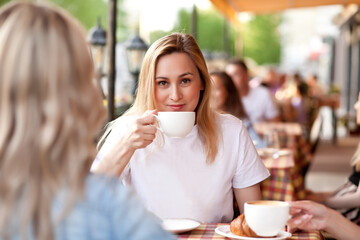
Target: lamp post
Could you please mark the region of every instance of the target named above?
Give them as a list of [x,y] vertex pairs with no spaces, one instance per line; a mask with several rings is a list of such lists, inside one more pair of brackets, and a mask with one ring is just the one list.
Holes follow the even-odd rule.
[[94,27],[90,29],[88,35],[87,40],[90,45],[91,53],[93,59],[95,71],[95,75],[96,83],[98,86],[100,90],[103,97],[104,98],[106,97],[105,96],[101,86],[101,80],[104,75],[105,77],[104,69],[103,71],[105,59],[106,45],[106,31],[101,27],[100,22],[100,18],[98,18],[97,26]]
[[129,71],[132,75],[134,79],[135,83],[132,92],[133,96],[137,95],[136,94],[138,83],[138,79],[142,62],[148,47],[140,37],[137,33],[136,35],[129,39],[127,44],[126,47],[126,52],[127,60]]

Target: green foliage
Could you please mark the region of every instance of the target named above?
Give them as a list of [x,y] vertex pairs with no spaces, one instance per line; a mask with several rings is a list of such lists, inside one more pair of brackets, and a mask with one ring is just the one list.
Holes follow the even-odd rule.
[[180,9],[178,13],[178,20],[173,29],[173,32],[177,32],[190,33],[191,31],[191,12],[185,9]]
[[[104,28],[107,24],[107,3],[103,0],[88,0],[82,1],[66,0],[48,0],[51,2],[65,9],[72,15],[80,21],[86,29],[90,29],[91,27],[95,26],[97,22],[97,18],[100,17],[101,19],[101,24]],[[11,1],[9,0],[0,0],[0,6]]]
[[[105,30],[108,24],[107,20],[108,10],[108,0],[48,0],[51,2],[65,9],[72,15],[88,30],[96,25],[99,17],[102,24],[101,25]],[[117,0],[117,39],[122,41],[128,38],[129,34],[129,30],[126,24],[126,12],[122,10],[121,4],[123,3],[123,0]],[[0,0],[0,6],[10,1],[11,0]]]
[[[107,29],[108,23],[108,18],[107,20],[108,12],[108,0],[84,0],[80,1],[68,0],[50,0],[62,7],[68,11],[84,25],[87,30],[93,27],[97,24],[97,20],[100,16],[101,22],[101,26],[105,29]],[[129,36],[129,31],[125,23],[126,13],[122,9],[121,5],[123,2],[123,0],[117,0],[117,27],[116,36],[118,40],[124,41]]]
[[1,6],[6,3],[10,1],[11,0],[0,0],[0,6]]
[[198,26],[198,36],[197,40],[202,49],[210,51],[221,51],[225,49],[223,49],[224,43],[224,18],[213,11],[199,11]]
[[100,17],[101,19],[101,25],[104,29],[107,24],[107,3],[102,0],[88,0],[84,1],[64,0],[52,0],[50,1],[65,9],[69,12],[83,24],[86,29],[89,29],[97,24],[97,18]]
[[[281,54],[280,36],[277,31],[277,28],[281,21],[280,15],[259,15],[245,25],[241,32],[236,31],[235,27],[228,23],[226,26],[226,21],[223,16],[213,9],[203,11],[198,11],[197,41],[201,49],[213,52],[225,52],[235,56],[235,39],[241,39],[243,47],[242,52],[242,57],[247,57],[253,59],[259,64],[279,63]],[[185,9],[181,9],[178,14],[178,20],[173,30],[179,32],[191,33],[191,11]],[[155,37],[160,37],[167,34],[164,32],[153,34],[152,41],[158,39]],[[228,39],[225,39],[226,35],[228,35]]]
[[243,50],[243,56],[251,58],[261,65],[264,64],[276,64],[280,62],[281,52],[280,35],[277,30],[277,28],[281,21],[281,16],[272,14],[270,15],[258,15],[253,19],[246,24],[242,32]]
[[150,43],[152,43],[156,41],[158,39],[167,35],[171,33],[171,31],[169,32],[162,31],[158,30],[159,31],[152,31],[150,34]]
[[[225,51],[225,37],[224,39],[225,31],[225,20],[223,16],[217,13],[213,8],[209,10],[197,11],[197,21],[198,19],[197,28],[197,41],[199,45],[202,50],[221,52]],[[177,32],[191,33],[191,12],[185,9],[181,9],[178,14],[178,20],[173,30]],[[235,45],[231,43],[235,40],[230,39],[228,43],[230,47]],[[233,51],[232,47],[229,49]]]

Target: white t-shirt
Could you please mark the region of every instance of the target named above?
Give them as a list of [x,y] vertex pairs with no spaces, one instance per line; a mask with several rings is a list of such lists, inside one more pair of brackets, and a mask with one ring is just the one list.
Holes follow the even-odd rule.
[[[217,119],[223,136],[218,145],[218,153],[214,162],[210,164],[206,163],[206,158],[203,145],[199,138],[197,124],[185,138],[170,138],[164,135],[162,147],[158,142],[154,142],[145,148],[136,150],[130,161],[128,167],[121,176],[126,185],[130,184],[140,197],[148,210],[152,212],[161,218],[190,218],[205,223],[231,222],[233,215],[233,195],[232,188],[245,188],[260,182],[268,177],[269,173],[259,157],[246,129],[238,118],[227,115],[218,115]],[[132,117],[125,117],[114,128],[96,158],[95,164],[103,158],[110,146],[116,142],[127,127],[126,120]]]
[[262,86],[258,86],[253,88],[251,86],[247,96],[241,98],[242,103],[249,118],[252,123],[262,122],[275,117],[279,115],[279,111],[268,89]]

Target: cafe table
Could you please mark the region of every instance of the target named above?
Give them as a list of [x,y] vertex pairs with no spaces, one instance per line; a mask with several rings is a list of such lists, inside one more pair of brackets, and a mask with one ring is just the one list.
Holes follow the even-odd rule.
[[[304,179],[307,171],[311,163],[313,157],[311,152],[311,148],[306,136],[306,134],[301,124],[293,122],[262,122],[254,124],[254,128],[260,136],[264,136],[267,132],[272,131],[276,131],[278,134],[281,148],[291,149],[293,152],[294,164],[295,164],[291,171],[294,178],[298,183],[300,189],[305,188],[305,184]],[[301,191],[297,199],[302,199],[306,196]]]
[[[179,239],[196,240],[201,239],[212,240],[210,239],[222,240],[226,240],[231,239],[220,235],[219,236],[216,232],[215,234],[215,229],[219,226],[223,225],[227,225],[224,223],[211,223],[207,224],[201,224],[200,226],[193,230],[185,233],[178,234],[177,237]],[[286,239],[293,240],[324,240],[324,238],[322,234],[318,231],[299,231],[301,232],[297,232],[293,233],[291,237]]]
[[274,131],[283,132],[289,135],[301,136],[303,134],[303,130],[301,124],[294,122],[260,122],[254,124],[254,128],[256,132],[262,135],[264,134],[268,131]]
[[299,173],[295,165],[294,155],[294,151],[290,149],[280,149],[276,157],[272,154],[267,154],[269,153],[266,148],[262,149],[258,149],[259,156],[263,161],[270,173],[270,175],[268,178],[261,182],[261,186],[262,198],[265,200],[272,200],[291,201],[300,200],[305,198],[306,194],[303,178]]
[[307,139],[304,129],[301,124],[294,122],[260,122],[255,124],[254,123],[254,128],[257,133],[262,137],[268,132],[277,132],[279,137],[280,147],[285,148],[292,149],[294,154],[295,167],[298,172],[304,177],[305,177],[306,170],[312,160],[311,148]]

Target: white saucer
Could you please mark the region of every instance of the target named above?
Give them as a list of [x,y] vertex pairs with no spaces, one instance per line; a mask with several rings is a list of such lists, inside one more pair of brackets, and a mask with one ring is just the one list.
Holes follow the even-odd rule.
[[279,156],[287,156],[291,154],[291,151],[286,149],[281,149],[283,150],[279,150],[278,153]]
[[266,157],[270,157],[272,156],[280,150],[273,148],[260,148],[262,149],[257,149],[258,154],[261,156]]
[[287,156],[291,154],[292,153],[291,151],[287,149],[283,149],[267,148],[260,148],[262,149],[257,149],[259,156],[268,157],[274,157],[276,154],[279,158],[279,156]]
[[230,225],[222,225],[224,226],[220,226],[215,229],[215,232],[220,235],[233,239],[252,240],[261,240],[259,239],[265,240],[263,239],[270,240],[278,240],[285,239],[291,237],[291,233],[283,231],[282,231],[276,236],[275,237],[257,238],[248,237],[240,236],[233,234],[230,230]]
[[163,228],[168,231],[177,234],[175,233],[180,233],[190,231],[196,228],[200,225],[200,223],[194,220],[190,219],[164,219],[162,223]]

